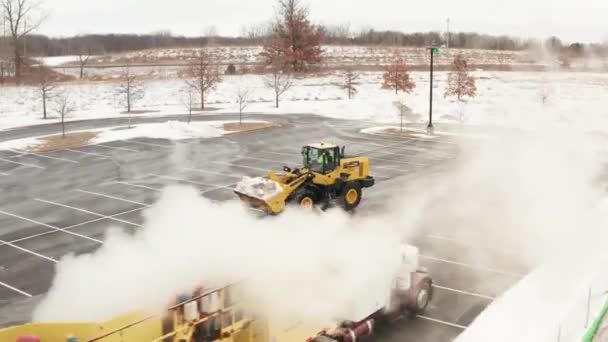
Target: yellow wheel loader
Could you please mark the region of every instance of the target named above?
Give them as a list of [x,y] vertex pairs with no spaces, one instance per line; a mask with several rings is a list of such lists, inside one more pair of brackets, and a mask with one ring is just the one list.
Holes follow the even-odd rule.
[[294,169],[285,166],[282,172],[269,171],[267,176],[268,180],[274,183],[277,189],[266,196],[244,191],[238,187],[235,191],[242,201],[255,208],[261,209],[270,214],[278,214],[283,211],[287,203],[295,203],[306,208],[312,208],[316,205],[325,210],[331,203],[336,202],[346,210],[351,211],[358,207],[362,198],[362,189],[371,187],[375,184],[375,180],[370,174],[370,165],[368,157],[357,157],[347,158],[344,154],[344,149],[334,145],[321,142],[321,143],[304,146],[301,151],[303,158],[303,167]]

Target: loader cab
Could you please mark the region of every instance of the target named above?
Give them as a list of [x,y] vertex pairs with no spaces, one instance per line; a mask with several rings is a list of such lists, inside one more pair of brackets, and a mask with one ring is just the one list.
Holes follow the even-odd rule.
[[343,157],[343,153],[338,146],[324,143],[314,144],[305,146],[302,148],[303,162],[303,166],[314,172],[325,174],[332,172],[340,165],[340,161]]

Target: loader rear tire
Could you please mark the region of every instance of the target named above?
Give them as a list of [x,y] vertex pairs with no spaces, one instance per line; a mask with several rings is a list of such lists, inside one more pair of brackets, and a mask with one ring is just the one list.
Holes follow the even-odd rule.
[[340,201],[343,207],[347,211],[351,211],[358,207],[361,201],[362,195],[361,185],[357,182],[349,182],[345,184],[340,197]]

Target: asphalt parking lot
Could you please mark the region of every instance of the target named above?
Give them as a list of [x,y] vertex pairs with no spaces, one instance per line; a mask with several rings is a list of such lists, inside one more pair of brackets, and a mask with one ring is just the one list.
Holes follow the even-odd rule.
[[[419,173],[445,172],[453,159],[457,158],[460,145],[448,138],[432,139],[395,137],[365,134],[359,131],[372,125],[363,122],[328,119],[309,115],[270,116],[283,127],[210,139],[175,141],[142,138],[40,154],[25,154],[14,151],[0,151],[0,322],[0,326],[27,320],[32,307],[51,286],[56,263],[67,253],[83,254],[93,252],[103,244],[105,231],[112,226],[134,232],[142,228],[143,221],[142,212],[154,203],[164,186],[177,183],[195,187],[206,197],[218,201],[235,200],[232,189],[242,176],[261,176],[269,169],[280,169],[284,165],[297,166],[300,162],[300,146],[323,140],[346,146],[347,154],[369,155],[378,185],[367,191],[363,211],[383,207],[378,198],[380,192],[390,191],[393,185]],[[425,315],[413,320],[404,320],[377,336],[377,341],[450,341],[463,331],[490,302],[523,276],[524,269],[518,265],[511,265],[506,254],[484,263],[466,252],[475,241],[463,241],[449,232],[449,226],[423,230],[414,240],[422,252],[421,263],[432,273],[436,283],[434,299]],[[41,134],[53,128],[41,127],[15,131],[13,135],[23,136]],[[95,125],[100,123],[90,122],[76,125]]]

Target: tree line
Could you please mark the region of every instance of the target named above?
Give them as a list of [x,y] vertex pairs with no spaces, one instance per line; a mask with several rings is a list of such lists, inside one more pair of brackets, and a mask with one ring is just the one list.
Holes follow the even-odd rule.
[[[146,34],[95,34],[61,38],[55,38],[37,34],[27,35],[26,39],[28,55],[45,56],[77,55],[88,50],[97,55],[161,48],[204,47],[214,44],[224,46],[239,46],[262,45],[272,38],[272,33],[266,33],[262,36],[214,37],[201,36],[197,37],[189,37],[174,35],[169,32]],[[455,32],[450,34],[449,46],[452,48],[469,49],[503,50],[524,50],[544,44],[553,51],[574,54],[581,54],[586,51],[598,54],[608,54],[608,46],[604,44],[590,44],[580,43],[564,44],[558,37],[552,37],[544,41],[533,39],[523,39],[507,36],[496,36],[471,32]],[[372,29],[352,35],[346,31],[341,31],[335,28],[319,26],[324,33],[323,43],[333,45],[389,46],[402,47],[424,47],[432,45],[442,46],[447,44],[447,35],[439,32],[420,32],[408,33],[393,31],[377,31]],[[8,45],[8,38],[0,38],[0,45],[4,46]]]

